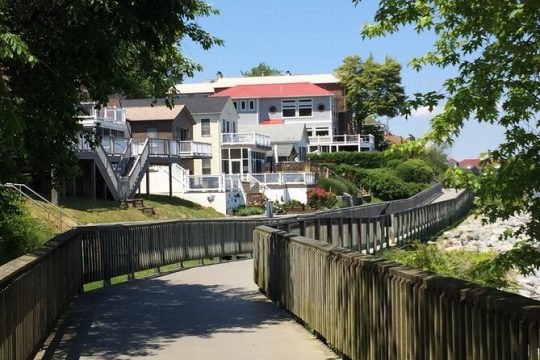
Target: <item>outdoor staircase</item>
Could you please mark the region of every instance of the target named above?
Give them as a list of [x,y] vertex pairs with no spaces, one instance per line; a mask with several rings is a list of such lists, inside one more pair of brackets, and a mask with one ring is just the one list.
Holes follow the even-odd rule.
[[90,159],[94,160],[99,171],[103,177],[114,199],[118,201],[121,200],[132,199],[136,193],[140,183],[149,166],[149,150],[148,139],[143,143],[134,143],[130,140],[124,152],[117,163],[113,164],[109,156],[101,144],[94,148],[90,148],[87,144],[83,143],[79,144],[79,158],[84,159]]
[[132,199],[129,199],[121,200],[121,207],[125,209],[127,209],[128,208],[130,204],[135,208],[139,210],[144,214],[154,216],[152,215],[156,215],[156,213],[153,207],[149,207],[144,205],[144,200],[140,198],[136,198]]

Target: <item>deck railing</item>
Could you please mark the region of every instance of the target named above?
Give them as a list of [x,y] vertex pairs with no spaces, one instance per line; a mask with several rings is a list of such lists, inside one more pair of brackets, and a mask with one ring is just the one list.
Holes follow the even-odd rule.
[[370,144],[374,144],[374,136],[370,134],[368,135],[345,135],[323,136],[313,136],[309,137],[310,145],[328,145],[337,144],[348,145],[346,144],[355,145],[362,145],[369,146]]
[[251,174],[249,175],[259,182],[264,185],[315,185],[315,176],[313,173],[303,172],[283,172],[279,173],[269,173]]
[[212,150],[211,145],[212,144],[189,140],[182,141],[174,139],[149,139],[150,155],[153,156],[178,157],[212,157]]
[[222,145],[240,145],[251,146],[270,147],[270,137],[268,136],[256,133],[222,133]]
[[83,109],[83,113],[78,117],[84,120],[91,120],[102,121],[121,124],[125,124],[126,120],[126,113],[125,109],[113,107],[105,107],[98,109],[95,108],[95,103],[91,102],[82,102],[81,105]]

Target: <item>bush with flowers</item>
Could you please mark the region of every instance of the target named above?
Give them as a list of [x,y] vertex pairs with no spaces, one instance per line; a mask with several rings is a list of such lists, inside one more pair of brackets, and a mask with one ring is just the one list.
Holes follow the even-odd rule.
[[335,206],[338,201],[336,195],[321,188],[317,187],[312,189],[307,192],[307,205],[313,208],[320,209],[327,208],[331,208]]

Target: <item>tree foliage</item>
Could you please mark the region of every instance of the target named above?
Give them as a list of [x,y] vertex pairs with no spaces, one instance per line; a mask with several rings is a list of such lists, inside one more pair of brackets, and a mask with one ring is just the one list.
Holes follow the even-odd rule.
[[431,119],[432,130],[428,138],[439,144],[451,143],[469,119],[490,124],[498,124],[506,128],[505,142],[497,148],[487,153],[483,170],[478,177],[456,175],[455,184],[475,190],[478,196],[478,206],[491,223],[500,218],[505,219],[517,213],[528,213],[531,219],[518,229],[516,233],[527,235],[530,240],[519,244],[515,249],[500,256],[492,263],[507,267],[516,266],[525,274],[540,266],[540,257],[536,248],[540,237],[540,106],[540,2],[535,0],[435,1],[380,0],[374,23],[364,26],[363,36],[374,37],[397,32],[400,28],[412,24],[417,32],[430,31],[437,35],[432,51],[410,61],[415,70],[425,66],[446,67],[456,67],[458,75],[445,81],[442,90],[416,95],[407,101],[409,109],[421,106],[433,107],[444,100],[443,112]]
[[363,121],[369,116],[386,116],[393,117],[399,114],[400,108],[405,100],[404,89],[401,85],[401,65],[396,61],[388,56],[383,63],[377,63],[371,55],[364,61],[357,55],[345,57],[342,65],[336,69],[336,75],[345,87],[345,100],[353,115],[352,124],[349,125],[349,131],[357,133],[361,133]]
[[72,174],[76,160],[72,147],[82,129],[77,119],[82,90],[86,90],[90,98],[104,105],[112,94],[122,94],[139,91],[142,82],[147,82],[152,89],[169,89],[179,79],[190,75],[201,67],[182,55],[179,46],[181,39],[189,38],[205,49],[223,43],[202,29],[196,21],[199,17],[217,14],[216,10],[200,0],[173,0],[157,5],[155,1],[145,0],[133,2],[106,0],[83,2],[72,0],[0,0],[0,141],[1,165],[0,181],[13,180],[17,175],[15,163],[27,162],[35,172],[45,174],[55,173],[57,181]]
[[280,70],[272,67],[263,62],[262,62],[247,71],[241,71],[241,75],[245,77],[253,77],[270,76],[274,76],[281,75],[284,73]]

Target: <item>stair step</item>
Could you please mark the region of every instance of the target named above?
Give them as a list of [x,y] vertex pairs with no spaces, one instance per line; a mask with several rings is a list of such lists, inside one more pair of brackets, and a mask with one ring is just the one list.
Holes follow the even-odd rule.
[[144,200],[139,198],[135,199],[131,199],[121,200],[121,207],[124,208],[128,208],[130,204],[135,208],[140,209],[144,208]]
[[156,214],[153,207],[145,207],[138,209],[144,213],[144,214],[149,215],[154,215]]

